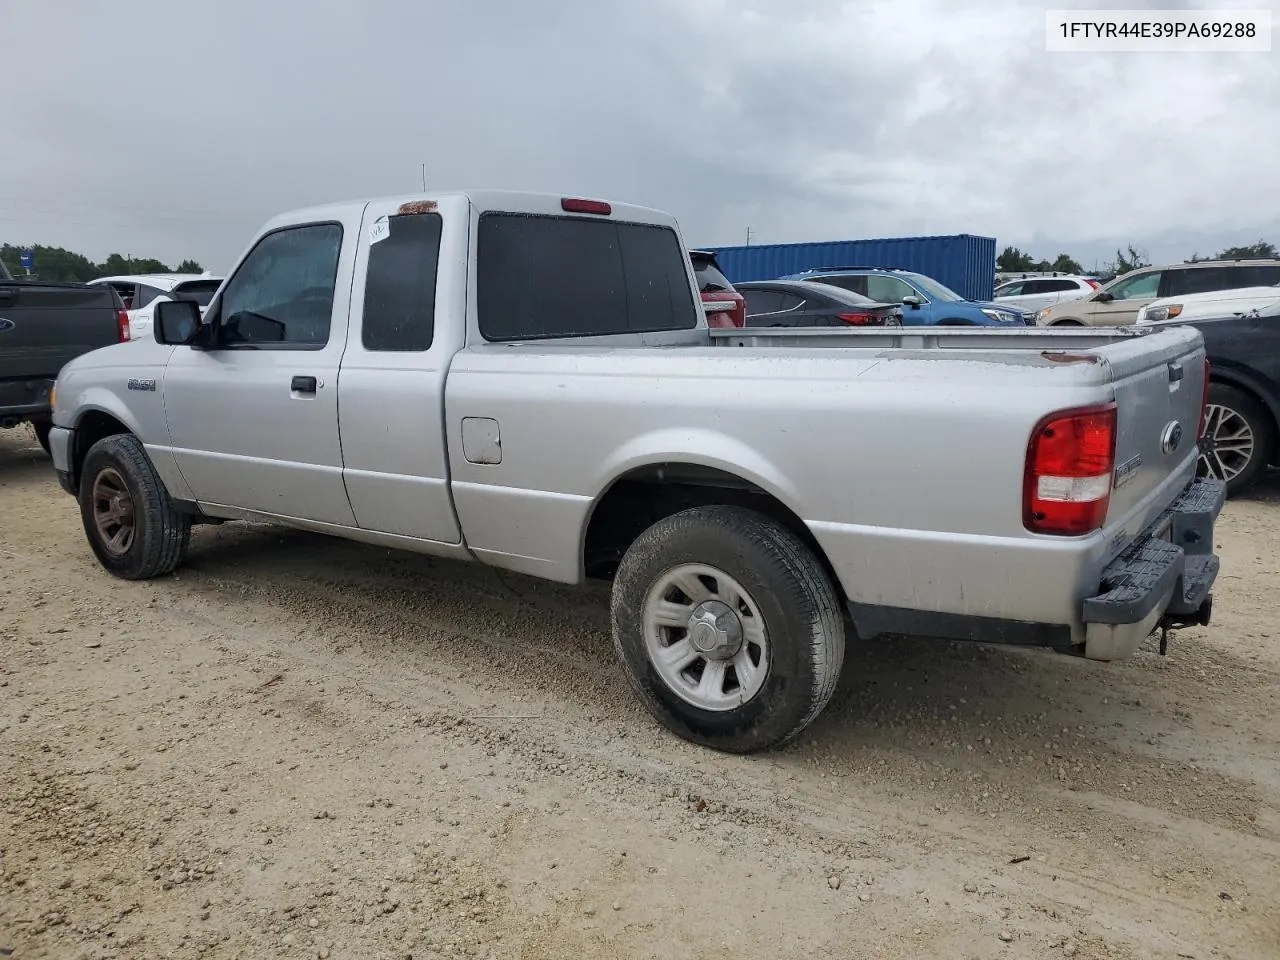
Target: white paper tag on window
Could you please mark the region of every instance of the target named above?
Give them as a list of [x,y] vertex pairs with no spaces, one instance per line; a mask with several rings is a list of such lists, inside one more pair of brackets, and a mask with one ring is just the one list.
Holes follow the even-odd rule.
[[370,230],[369,239],[370,244],[374,244],[389,237],[390,231],[389,220],[387,216],[382,216],[375,221]]

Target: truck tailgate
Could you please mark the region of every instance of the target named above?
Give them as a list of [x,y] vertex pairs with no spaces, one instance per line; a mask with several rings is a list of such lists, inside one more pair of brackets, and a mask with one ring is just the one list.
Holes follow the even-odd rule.
[[0,280],[0,319],[7,321],[0,324],[0,381],[54,379],[66,362],[91,350],[117,342],[117,324],[114,296],[108,288]]
[[1206,374],[1204,345],[1198,332],[1184,327],[1178,337],[1121,341],[1093,351],[1110,370],[1117,409],[1117,426],[1114,482],[1107,522],[1108,528],[1118,523],[1131,532],[1142,529],[1172,500],[1190,478],[1198,458],[1197,440]]

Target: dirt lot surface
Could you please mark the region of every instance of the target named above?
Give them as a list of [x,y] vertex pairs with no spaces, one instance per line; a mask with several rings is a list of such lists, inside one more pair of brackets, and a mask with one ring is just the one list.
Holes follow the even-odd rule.
[[638,709],[612,657],[604,588],[577,590],[299,533],[238,525],[196,528],[188,564],[174,578],[136,585],[111,579],[91,559],[73,501],[57,489],[47,460],[22,432],[0,434],[0,947],[26,958],[634,958],[752,957],[1269,958],[1280,956],[1280,652],[1274,619],[1280,572],[1280,480],[1228,506],[1219,530],[1223,564],[1213,628],[1179,632],[1164,660],[1149,651],[1124,664],[1101,665],[1040,653],[911,640],[854,647],[833,704],[794,747],[755,759],[717,755],[671,738]]

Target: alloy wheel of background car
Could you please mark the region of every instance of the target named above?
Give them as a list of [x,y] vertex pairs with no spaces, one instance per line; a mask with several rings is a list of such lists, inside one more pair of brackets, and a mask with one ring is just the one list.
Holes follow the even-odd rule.
[[1276,438],[1270,418],[1265,408],[1252,397],[1233,387],[1222,383],[1211,383],[1205,413],[1205,426],[1201,441],[1201,452],[1197,468],[1198,475],[1215,477],[1226,482],[1229,496],[1241,493],[1255,482],[1269,463]]
[[1245,469],[1254,455],[1256,445],[1253,431],[1247,420],[1234,410],[1226,406],[1211,404],[1206,407],[1206,419],[1205,436],[1209,441],[1201,455],[1201,460],[1207,472],[1224,481],[1231,481]]
[[767,631],[758,605],[738,582],[718,568],[702,564],[682,564],[666,572],[647,593],[643,615],[644,639],[656,671],[671,690],[693,706],[712,711],[729,710],[749,702],[762,688],[769,668]]

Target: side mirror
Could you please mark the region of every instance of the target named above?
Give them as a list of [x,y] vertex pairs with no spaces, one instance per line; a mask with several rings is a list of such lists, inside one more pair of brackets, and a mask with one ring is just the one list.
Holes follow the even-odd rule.
[[181,300],[163,300],[155,304],[153,331],[158,342],[169,345],[188,345],[194,340],[201,327],[201,319],[199,305],[193,301]]
[[921,305],[921,300],[915,296],[905,296],[901,302],[912,309],[919,309]]
[[1114,295],[1106,291],[1101,291],[1093,297],[1094,301],[1102,303],[1108,303],[1114,301],[1115,299]]

